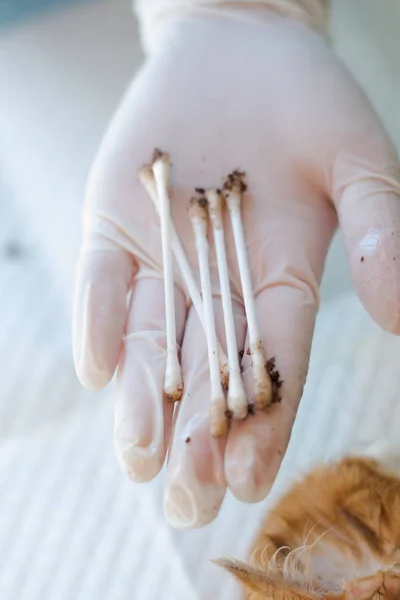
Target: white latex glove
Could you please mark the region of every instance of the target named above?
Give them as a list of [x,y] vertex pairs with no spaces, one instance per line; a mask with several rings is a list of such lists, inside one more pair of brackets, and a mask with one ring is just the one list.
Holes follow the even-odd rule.
[[[307,372],[318,299],[318,290],[327,250],[338,220],[344,234],[354,285],[367,310],[382,328],[400,333],[400,178],[395,152],[365,96],[332,53],[322,37],[306,25],[266,10],[255,13],[251,6],[236,13],[231,8],[171,14],[159,26],[151,54],[133,82],[107,132],[90,177],[84,215],[84,238],[77,276],[74,336],[75,367],[84,386],[99,389],[108,384],[118,366],[115,414],[115,444],[120,463],[134,481],[147,482],[160,471],[169,448],[164,511],[175,527],[193,527],[206,524],[216,516],[228,485],[239,500],[252,502],[264,498],[273,482],[287,446]],[[193,268],[197,272],[196,252],[186,206],[195,186],[218,186],[222,177],[236,167],[246,170],[249,188],[243,214],[262,340],[268,358],[274,356],[283,381],[282,400],[267,412],[232,424],[227,443],[209,438],[209,380],[205,336],[178,276],[176,290],[177,335],[181,348],[184,394],[172,434],[172,406],[162,401],[166,345],[159,217],[137,178],[137,169],[150,157],[155,146],[169,152],[173,162],[173,218]],[[237,338],[241,348],[246,348],[246,325],[232,237],[228,235],[228,254],[235,305]],[[223,340],[223,322],[215,258],[212,267],[219,338]],[[243,365],[248,370],[249,358],[244,354]],[[132,287],[129,309],[125,298]]]

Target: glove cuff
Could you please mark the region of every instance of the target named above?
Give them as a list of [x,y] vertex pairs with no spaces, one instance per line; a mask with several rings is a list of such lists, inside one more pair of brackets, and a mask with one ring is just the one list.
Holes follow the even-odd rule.
[[134,0],[134,9],[139,22],[140,32],[144,50],[150,54],[156,42],[158,27],[168,19],[184,16],[194,12],[201,14],[228,14],[233,17],[243,19],[262,20],[272,11],[284,17],[292,18],[305,23],[315,30],[326,31],[327,27],[327,16],[329,0],[260,0],[256,1],[248,0]]

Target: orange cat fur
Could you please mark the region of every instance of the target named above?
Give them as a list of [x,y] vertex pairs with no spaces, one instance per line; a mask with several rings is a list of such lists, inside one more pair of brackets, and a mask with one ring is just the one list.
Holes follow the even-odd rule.
[[292,488],[269,513],[255,542],[250,564],[227,559],[215,561],[240,580],[247,600],[314,600],[318,598],[333,600],[368,600],[380,596],[389,599],[400,599],[400,478],[392,467],[398,461],[389,452],[385,458],[351,457],[315,469]]

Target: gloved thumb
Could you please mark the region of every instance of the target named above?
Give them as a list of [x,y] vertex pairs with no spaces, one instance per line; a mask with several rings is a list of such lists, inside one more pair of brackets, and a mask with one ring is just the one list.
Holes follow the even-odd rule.
[[361,154],[350,149],[341,152],[334,163],[332,196],[335,203],[344,238],[352,277],[358,296],[371,316],[381,328],[389,332],[400,334],[400,170],[394,150],[381,131],[376,137],[368,140]]

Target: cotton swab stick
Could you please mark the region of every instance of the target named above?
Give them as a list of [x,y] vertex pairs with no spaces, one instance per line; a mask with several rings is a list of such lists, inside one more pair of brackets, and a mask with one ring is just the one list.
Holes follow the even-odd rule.
[[227,177],[224,186],[224,197],[229,210],[233,233],[245,307],[247,322],[255,390],[254,403],[256,409],[263,410],[272,402],[272,388],[271,381],[265,365],[265,358],[256,316],[256,311],[246,248],[241,211],[242,194],[246,188],[244,181],[245,174],[239,171],[235,171]]
[[164,282],[166,326],[167,348],[166,367],[164,383],[164,395],[167,400],[173,402],[181,399],[183,391],[183,384],[176,340],[176,329],[174,287],[173,259],[171,248],[171,227],[169,190],[171,166],[169,156],[159,151],[155,151],[152,164],[152,168],[156,184],[159,201],[160,212]]
[[[172,249],[183,279],[188,291],[190,297],[205,332],[206,328],[204,316],[203,302],[195,278],[180,239],[176,231],[172,221],[170,227]],[[138,172],[139,179],[156,207],[157,212],[160,212],[159,202],[158,198],[156,185],[151,166],[143,166]],[[224,388],[228,389],[229,376],[228,363],[227,357],[219,341],[218,342],[218,353],[221,381]]]
[[238,353],[235,330],[235,325],[229,279],[228,265],[225,246],[223,216],[223,208],[224,200],[221,191],[216,189],[210,189],[205,192],[205,196],[208,202],[208,209],[212,225],[217,261],[225,328],[229,370],[229,384],[227,404],[230,411],[235,419],[244,419],[248,413],[248,403],[241,376]]
[[205,322],[206,326],[206,335],[209,365],[211,390],[210,418],[211,428],[211,435],[214,437],[221,437],[226,435],[228,430],[228,418],[226,402],[220,379],[218,358],[217,353],[217,338],[215,324],[212,293],[209,263],[209,246],[207,238],[208,224],[207,202],[205,198],[193,198],[190,204],[189,213],[194,233],[198,259],[201,283]]

